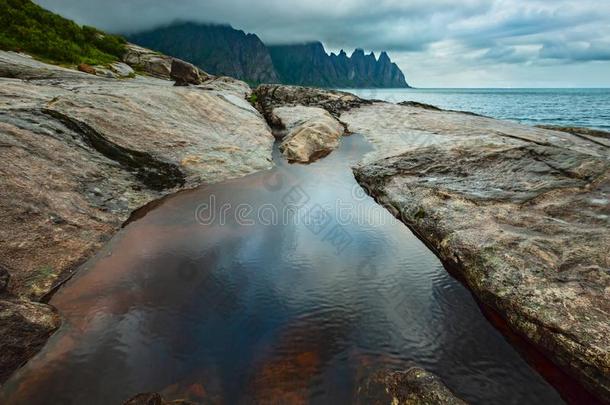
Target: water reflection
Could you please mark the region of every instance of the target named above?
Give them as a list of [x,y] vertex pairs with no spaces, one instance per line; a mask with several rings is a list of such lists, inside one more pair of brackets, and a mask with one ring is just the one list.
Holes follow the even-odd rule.
[[[171,398],[185,398],[206,403],[249,403],[275,400],[284,403],[349,403],[358,381],[379,366],[401,369],[416,363],[438,374],[463,398],[474,403],[520,403],[561,402],[557,394],[487,322],[468,292],[445,272],[437,258],[400,223],[358,190],[350,168],[370,148],[361,137],[345,138],[339,151],[310,166],[288,165],[276,156],[277,167],[269,172],[177,194],[120,232],[52,301],[65,316],[65,324],[43,351],[4,386],[0,403],[26,403],[99,404],[118,403],[139,392],[159,391]],[[247,204],[255,212],[298,206],[287,223],[260,220],[244,225],[244,215],[233,215],[241,204]],[[217,200],[213,212],[230,203],[223,221],[206,219],[211,195]],[[347,216],[337,211],[337,200],[347,204],[355,215]]]

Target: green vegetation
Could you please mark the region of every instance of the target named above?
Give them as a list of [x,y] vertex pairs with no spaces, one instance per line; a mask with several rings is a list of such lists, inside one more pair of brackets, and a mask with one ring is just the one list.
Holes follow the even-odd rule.
[[50,12],[27,0],[0,0],[0,50],[24,51],[44,60],[59,63],[72,63],[105,64],[118,60],[124,51],[125,40],[118,36],[105,34],[94,28],[86,26],[82,27],[72,21]]
[[256,103],[258,102],[258,98],[256,93],[252,92],[248,99],[251,105],[256,107]]

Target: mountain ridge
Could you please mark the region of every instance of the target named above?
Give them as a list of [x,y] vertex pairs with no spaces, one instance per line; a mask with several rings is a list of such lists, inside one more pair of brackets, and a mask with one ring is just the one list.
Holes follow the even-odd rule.
[[365,54],[363,49],[357,47],[349,57],[343,49],[337,54],[333,53],[328,54],[320,41],[298,44],[268,46],[272,60],[282,83],[323,87],[346,87],[358,88],[367,87],[390,88],[409,88],[403,73],[397,65],[393,63],[386,52],[382,51],[377,59],[373,52]]
[[220,24],[185,22],[177,22],[172,24],[125,36],[132,42],[190,62],[211,74],[231,76],[252,84],[265,83],[276,83],[323,87],[342,87],[349,88],[376,87],[383,88],[396,87],[405,88],[409,87],[401,70],[389,57],[384,50],[377,59],[372,52],[366,56],[362,49],[358,48],[349,57],[343,50],[338,54],[326,52],[322,43],[318,41],[298,44],[282,45],[265,45],[256,34],[244,32],[227,24]]
[[193,63],[205,71],[215,75],[225,75],[253,83],[264,82],[277,82],[277,75],[273,67],[271,59],[265,46],[255,34],[250,34],[226,24],[200,24],[189,22],[181,22],[126,36],[132,42]]

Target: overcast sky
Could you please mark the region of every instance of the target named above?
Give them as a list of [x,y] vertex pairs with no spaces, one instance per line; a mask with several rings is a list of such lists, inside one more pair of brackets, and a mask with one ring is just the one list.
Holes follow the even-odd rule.
[[204,22],[228,23],[236,28],[255,33],[267,44],[320,40],[330,52],[343,48],[350,53],[356,46],[377,53],[384,49],[402,69],[411,85],[427,87],[610,87],[610,0],[300,0],[77,0],[34,0],[38,4],[83,24],[92,25],[111,32],[132,32],[181,20]]

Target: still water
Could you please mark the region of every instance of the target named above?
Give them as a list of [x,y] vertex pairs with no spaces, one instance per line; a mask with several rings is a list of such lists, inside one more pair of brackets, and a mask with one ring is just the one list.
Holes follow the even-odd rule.
[[433,105],[445,109],[468,111],[495,118],[515,121],[529,125],[552,125],[585,127],[610,131],[610,88],[594,89],[595,88],[575,89],[434,89],[353,89],[347,90],[364,98],[377,99],[394,102],[407,101],[415,101]]
[[439,375],[461,398],[476,404],[523,404],[562,403],[558,393],[532,369],[498,331],[490,325],[467,290],[446,272],[437,258],[402,224],[360,190],[349,168],[370,149],[363,137],[345,137],[339,150],[312,165],[289,165],[276,155],[276,167],[269,171],[177,194],[126,227],[51,300],[64,316],[65,324],[40,353],[6,383],[0,396],[1,404],[118,404],[138,392],[159,391],[169,398],[185,398],[204,403],[246,404],[251,403],[349,403],[359,381],[380,367],[404,369],[415,363]]

